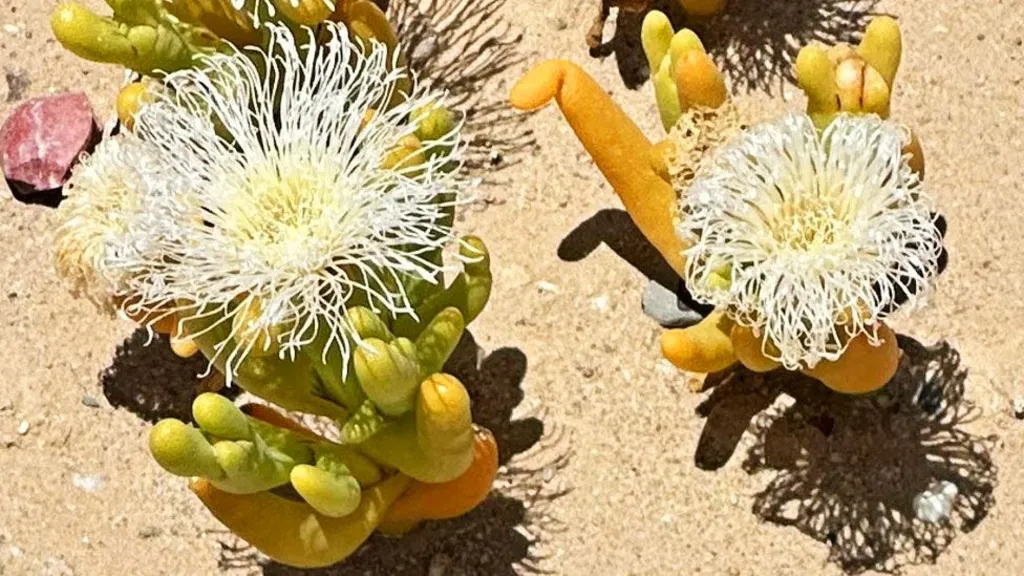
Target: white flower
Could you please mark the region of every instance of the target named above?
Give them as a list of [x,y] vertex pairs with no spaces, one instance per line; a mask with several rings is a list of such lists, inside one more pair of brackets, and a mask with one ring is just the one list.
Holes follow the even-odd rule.
[[[457,127],[441,140],[424,142],[419,162],[384,168],[400,141],[407,140],[417,128],[407,120],[413,111],[442,100],[415,87],[404,99],[396,97],[396,87],[409,84],[407,73],[396,68],[383,45],[375,44],[365,54],[341,26],[328,23],[320,30],[331,34],[326,43],[298,42],[285,27],[269,25],[271,39],[267,50],[210,56],[195,68],[168,75],[164,92],[138,113],[134,133],[166,158],[174,178],[187,181],[180,193],[164,195],[163,221],[135,230],[136,237],[160,248],[128,255],[115,265],[129,278],[125,293],[137,299],[141,312],[175,309],[196,315],[190,303],[204,307],[199,315],[231,328],[231,335],[216,348],[232,369],[260,342],[290,356],[315,339],[339,347],[345,360],[356,337],[345,315],[353,301],[389,315],[413,314],[403,283],[413,278],[435,283],[443,278],[442,264],[428,257],[451,242],[450,224],[443,223],[464,183],[459,177],[461,146]],[[232,321],[241,311],[252,317],[247,329]]]
[[820,359],[837,360],[853,337],[863,333],[877,345],[876,324],[895,307],[897,295],[911,295],[908,305],[920,304],[935,274],[942,248],[930,201],[901,151],[908,135],[902,127],[874,116],[840,116],[821,134],[805,115],[788,115],[778,120],[751,128],[714,153],[681,200],[678,233],[691,247],[686,250],[686,284],[696,299],[725,309],[732,318],[765,337],[764,353],[790,369],[814,366]]
[[69,196],[58,208],[58,215],[62,222],[57,231],[55,242],[55,262],[58,273],[69,285],[73,294],[86,297],[104,311],[113,313],[116,309],[115,295],[126,290],[126,279],[122,270],[112,269],[107,265],[110,260],[121,260],[148,249],[147,243],[131,236],[130,231],[135,228],[150,228],[158,211],[145,209],[161,192],[152,189],[151,184],[159,183],[163,190],[170,190],[172,181],[161,174],[163,167],[154,148],[127,134],[104,139],[89,156],[84,157],[76,167],[65,188]]

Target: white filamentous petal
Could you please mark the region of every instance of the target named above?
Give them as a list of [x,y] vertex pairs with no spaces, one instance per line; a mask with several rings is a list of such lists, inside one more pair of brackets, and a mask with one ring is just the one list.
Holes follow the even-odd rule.
[[[367,53],[350,39],[343,26],[328,23],[322,27],[332,38],[319,46],[310,37],[298,42],[286,28],[269,24],[271,41],[267,50],[205,57],[199,67],[170,74],[164,81],[168,89],[136,115],[135,133],[169,160],[176,179],[186,182],[181,193],[167,194],[162,213],[173,215],[134,229],[137,240],[159,247],[107,263],[129,279],[125,290],[142,311],[185,310],[183,302],[207,307],[200,315],[230,326],[232,315],[258,300],[261,313],[256,325],[285,327],[280,334],[280,354],[290,356],[315,340],[340,348],[346,363],[352,343],[359,340],[346,317],[346,302],[354,292],[365,295],[364,305],[391,315],[414,314],[401,281],[413,277],[433,283],[443,281],[444,269],[427,255],[450,244],[453,235],[441,216],[453,207],[465,185],[459,177],[462,148],[458,126],[440,140],[423,142],[424,163],[386,170],[382,165],[401,139],[417,129],[407,120],[413,110],[444,99],[416,87],[401,104],[386,107],[405,76],[378,43]],[[223,341],[217,350],[232,368],[251,351],[255,337],[232,348]],[[230,339],[240,338],[233,327]]]
[[[805,115],[788,115],[777,121],[754,126],[717,151],[704,166],[681,201],[678,234],[692,246],[686,252],[686,284],[696,299],[725,309],[738,322],[765,336],[764,353],[790,369],[814,366],[818,361],[838,359],[851,338],[863,333],[875,344],[877,323],[893,308],[898,294],[914,294],[906,304],[913,306],[923,302],[937,269],[942,247],[929,199],[901,151],[909,135],[902,127],[874,116],[840,116],[821,134]],[[730,278],[728,288],[715,278]]]
[[86,297],[104,311],[116,312],[115,296],[127,288],[126,271],[106,266],[109,260],[134,259],[152,247],[145,237],[133,236],[131,230],[152,225],[152,220],[159,215],[159,199],[165,191],[173,189],[175,183],[155,148],[128,134],[122,134],[102,141],[91,154],[81,160],[65,187],[69,197],[57,210],[62,222],[56,233],[55,250],[57,272],[68,284],[74,294]]

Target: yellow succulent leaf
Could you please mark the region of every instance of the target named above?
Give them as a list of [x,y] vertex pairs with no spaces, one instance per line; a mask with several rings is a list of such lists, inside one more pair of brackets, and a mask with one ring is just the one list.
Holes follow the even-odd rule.
[[641,30],[641,42],[648,61],[649,69],[652,75],[658,70],[663,59],[668,53],[674,34],[671,23],[668,18],[662,11],[652,10],[645,16]]
[[670,44],[670,55],[672,63],[672,68],[673,76],[678,62],[688,53],[692,51],[696,51],[702,53],[706,53],[705,47],[699,37],[692,30],[684,28],[676,33],[673,37]]
[[259,43],[261,35],[256,29],[252,18],[246,11],[237,9],[232,6],[232,0],[169,0],[162,3],[170,13],[184,22],[205,28],[217,36],[235,45],[254,45]]
[[856,51],[879,73],[891,91],[901,60],[902,54],[902,37],[899,25],[892,17],[883,16],[875,19],[869,24]]
[[877,347],[871,344],[863,333],[852,340],[843,354],[837,361],[821,361],[813,368],[802,371],[807,375],[818,380],[835,391],[847,394],[860,394],[872,392],[884,386],[896,374],[900,355],[895,333],[886,324],[879,324],[878,335],[882,342]]
[[663,127],[666,131],[670,131],[679,120],[682,114],[679,96],[674,77],[672,75],[672,62],[670,56],[665,56],[653,79],[656,103],[658,108]]
[[798,84],[805,93],[808,99],[807,112],[819,129],[825,127],[839,111],[839,97],[835,74],[835,67],[826,50],[819,46],[806,46],[800,50],[795,66],[795,71]]
[[745,326],[735,325],[731,332],[731,340],[736,357],[745,367],[755,372],[769,372],[782,367],[780,363],[765,356],[763,352],[763,339],[755,335],[751,328]]
[[130,131],[134,129],[134,118],[142,106],[145,101],[147,92],[146,86],[141,82],[133,82],[123,87],[117,96],[116,107],[117,115],[120,122]]
[[218,489],[206,480],[201,479],[191,482],[190,488],[217,519],[233,532],[264,554],[280,563],[299,568],[320,568],[338,563],[357,550],[376,528],[388,509],[408,487],[411,481],[408,477],[399,474],[391,477],[363,491],[359,506],[350,514],[341,518],[333,518],[319,514],[306,503],[287,499],[268,492],[245,495],[234,495]]
[[332,14],[334,10],[334,6],[330,6],[323,0],[274,0],[274,4],[287,19],[295,23],[307,26],[314,26],[328,19]]
[[691,50],[681,56],[675,67],[675,78],[681,106],[684,110],[694,107],[718,108],[724,104],[728,98],[725,82],[718,68],[707,54],[701,51]]
[[678,368],[685,371],[703,373],[717,372],[726,369],[737,361],[730,336],[733,323],[723,312],[715,311],[696,325],[683,329],[667,330],[661,337],[662,355]]

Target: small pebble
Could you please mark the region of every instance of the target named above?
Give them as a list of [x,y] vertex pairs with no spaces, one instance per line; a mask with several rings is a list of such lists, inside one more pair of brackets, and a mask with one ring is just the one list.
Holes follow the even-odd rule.
[[[7,70],[4,75],[8,88],[8,92],[6,98],[6,102],[13,103],[22,99],[31,85],[31,81],[28,76],[24,71],[16,70]],[[15,298],[18,295],[14,293]]]
[[162,532],[160,528],[153,526],[147,526],[139,530],[138,534],[140,538],[147,539],[159,536]]
[[15,439],[8,436],[0,437],[0,448],[10,448],[15,446],[17,442]]
[[18,558],[24,556],[24,551],[20,548],[16,546],[11,546],[9,549],[9,554],[11,557]]
[[536,283],[536,287],[542,292],[551,293],[553,294],[558,292],[558,286],[550,282],[544,281],[540,281]]
[[100,408],[101,406],[98,400],[93,397],[88,395],[84,395],[81,400],[82,404],[88,407],[93,408]]
[[75,487],[90,493],[99,490],[105,482],[103,476],[98,474],[81,474],[75,473],[72,477],[72,483]]
[[428,576],[444,576],[448,572],[452,562],[451,558],[447,555],[443,553],[438,553],[431,558],[428,570]]
[[543,472],[543,481],[549,484],[554,477],[554,469],[551,467],[546,467]]
[[26,420],[22,420],[19,424],[17,430],[17,434],[24,436],[29,432],[30,428],[30,423]]
[[427,60],[436,54],[438,47],[438,43],[435,37],[431,36],[424,36],[421,41],[417,44],[415,46],[410,57],[413,61],[422,61]]
[[1024,420],[1024,396],[1017,396],[1013,401],[1012,408],[1013,416],[1018,419]]
[[9,34],[14,35],[18,34],[20,32],[20,28],[17,26],[9,24],[5,24],[3,27],[4,31]]
[[649,281],[642,294],[642,308],[645,315],[654,320],[660,325],[666,328],[680,328],[694,325],[700,322],[703,318],[699,313],[688,308],[680,307],[679,299],[676,293],[666,288],[656,281]]
[[669,377],[670,376],[676,376],[679,374],[679,370],[670,362],[664,359],[661,359],[657,361],[655,368],[658,373],[663,376]]
[[948,519],[953,507],[953,503],[957,496],[959,491],[956,485],[948,481],[940,481],[932,484],[926,490],[914,497],[913,506],[916,517],[923,522],[933,523],[939,523]]
[[601,295],[592,299],[591,302],[592,307],[599,312],[603,313],[608,311],[610,307],[610,300],[609,296],[605,295]]
[[568,27],[568,23],[565,19],[560,17],[557,17],[551,20],[554,29],[560,31],[564,30]]

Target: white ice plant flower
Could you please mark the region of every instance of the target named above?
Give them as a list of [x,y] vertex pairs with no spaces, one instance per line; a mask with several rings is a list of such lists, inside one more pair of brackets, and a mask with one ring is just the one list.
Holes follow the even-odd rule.
[[[122,134],[102,141],[93,152],[79,163],[65,187],[69,198],[59,206],[58,213],[61,220],[55,239],[55,262],[58,274],[69,286],[73,294],[86,297],[104,312],[114,313],[119,306],[114,296],[126,288],[126,279],[122,271],[108,267],[107,262],[122,260],[152,247],[144,238],[130,238],[129,231],[133,228],[154,226],[159,209],[151,209],[160,195],[173,189],[174,179],[169,177],[155,148],[128,135]],[[152,188],[158,182],[160,190]]]
[[[359,340],[345,314],[352,302],[394,316],[414,313],[404,285],[411,280],[443,282],[444,265],[431,257],[453,240],[448,215],[462,189],[459,125],[439,140],[423,142],[413,162],[393,164],[396,147],[417,129],[408,119],[415,110],[444,102],[442,96],[414,86],[409,94],[396,98],[398,86],[409,86],[409,76],[388,58],[386,46],[375,44],[367,50],[351,39],[343,26],[327,23],[320,29],[331,37],[318,44],[309,30],[301,41],[283,26],[269,25],[271,40],[267,49],[208,56],[195,68],[174,73],[165,78],[165,89],[138,113],[133,132],[169,160],[170,177],[187,182],[178,194],[165,194],[164,220],[133,228],[132,241],[158,244],[159,249],[134,253],[107,265],[127,277],[125,291],[143,312],[174,310],[190,319],[215,323],[202,333],[231,331],[215,350],[231,371],[250,353],[273,351],[292,359],[300,348],[316,341],[326,350],[336,346],[347,363],[352,344]],[[233,320],[241,312],[254,317],[241,324]]]
[[719,149],[702,168],[681,202],[677,232],[687,245],[685,281],[695,299],[725,309],[732,318],[764,338],[763,352],[789,369],[812,367],[822,360],[838,360],[851,339],[863,333],[876,346],[878,324],[896,305],[898,297],[909,297],[908,307],[921,304],[937,271],[942,245],[930,200],[902,150],[909,136],[903,127],[875,116],[841,116],[820,133],[807,116],[794,114],[750,128]]

